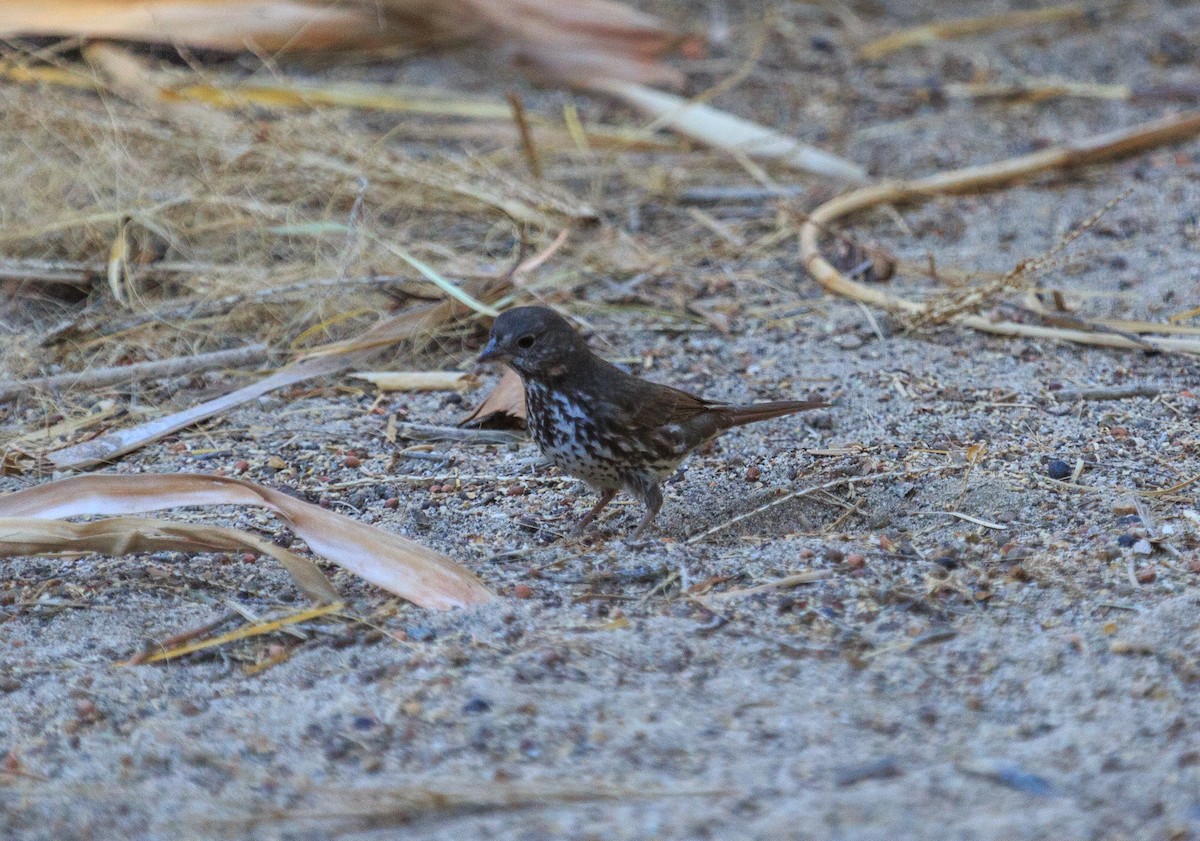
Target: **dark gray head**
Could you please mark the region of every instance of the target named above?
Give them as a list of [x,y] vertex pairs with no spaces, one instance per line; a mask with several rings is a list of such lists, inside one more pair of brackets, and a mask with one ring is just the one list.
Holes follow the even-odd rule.
[[523,376],[537,378],[557,378],[576,365],[581,357],[585,359],[591,355],[583,339],[565,319],[549,308],[537,306],[526,306],[505,310],[494,322],[489,341],[478,358],[480,362],[496,360],[506,362]]

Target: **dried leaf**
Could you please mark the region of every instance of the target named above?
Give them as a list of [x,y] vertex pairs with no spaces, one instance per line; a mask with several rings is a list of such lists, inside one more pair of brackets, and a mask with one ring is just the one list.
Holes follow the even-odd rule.
[[74,523],[31,517],[0,518],[0,556],[8,557],[63,552],[94,552],[112,555],[120,555],[137,552],[174,551],[210,552],[225,551],[252,551],[274,557],[287,569],[297,587],[310,598],[319,602],[334,602],[340,597],[324,573],[311,561],[249,533],[213,525],[169,522],[145,518],[117,517],[86,523]]
[[459,426],[471,425],[492,428],[525,428],[526,410],[523,386],[520,377],[515,370],[505,366],[503,375],[500,381],[473,412],[459,421]]
[[340,3],[303,0],[9,0],[0,5],[0,37],[27,35],[117,39],[238,51],[253,47],[269,52],[290,51],[360,50],[384,46],[423,47],[478,43],[514,60],[519,67],[560,83],[584,85],[596,78],[624,79],[649,84],[679,85],[682,74],[657,60],[683,41],[654,17],[611,0],[347,0]]
[[315,552],[368,581],[424,607],[445,609],[486,603],[496,598],[473,573],[441,554],[402,537],[250,482],[231,478],[190,474],[140,474],[132,475],[89,475],[73,477],[0,496],[0,517],[24,517],[52,519],[86,515],[127,515],[184,506],[213,505],[250,505],[268,508],[278,514]]
[[362,39],[362,47],[381,46],[378,23],[365,20],[361,10],[339,4],[311,4],[298,0],[155,0],[134,3],[129,0],[8,0],[0,5],[0,31],[4,36],[39,35],[68,37],[107,38],[241,51],[250,43],[266,50],[318,50],[344,46],[353,39]]

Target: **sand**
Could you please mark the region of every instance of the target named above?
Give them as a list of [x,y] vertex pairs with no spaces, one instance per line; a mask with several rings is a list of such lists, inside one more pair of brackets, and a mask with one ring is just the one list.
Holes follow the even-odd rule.
[[[585,489],[539,465],[534,448],[442,443],[415,459],[384,438],[388,413],[429,424],[453,425],[465,406],[444,394],[386,396],[327,387],[279,393],[121,460],[110,472],[232,470],[244,458],[250,480],[293,488],[341,511],[417,539],[464,562],[504,597],[488,609],[440,613],[418,610],[342,573],[332,575],[357,621],[332,620],[165,664],[120,667],[145,644],[220,617],[232,603],[261,616],[301,607],[300,596],[270,560],[215,555],[5,559],[0,604],[0,833],[5,839],[120,838],[474,838],[1182,839],[1200,836],[1200,522],[1195,485],[1134,503],[1136,491],[1167,488],[1200,474],[1200,379],[1194,359],[986,337],[950,327],[909,334],[817,289],[801,274],[794,241],[759,252],[724,249],[712,260],[674,266],[650,290],[686,279],[703,305],[729,313],[728,336],[693,320],[602,308],[628,291],[599,279],[578,304],[602,354],[637,364],[649,378],[740,402],[818,392],[835,399],[832,409],[731,432],[669,484],[655,537],[640,548],[624,540],[640,515],[633,505],[613,507],[586,545],[557,539],[592,502]],[[842,28],[806,6],[786,13],[823,40],[773,50],[744,88],[715,102],[818,143],[841,132],[844,154],[892,177],[980,163],[1150,119],[1176,105],[1063,99],[1035,105],[956,102],[905,108],[897,86],[986,67],[996,72],[1124,83],[1195,79],[1196,59],[1164,65],[1157,51],[1171,32],[1197,46],[1200,6],[1157,2],[1085,27],[1001,33],[897,53],[884,64],[853,66]],[[946,199],[853,221],[853,236],[885,244],[903,259],[1000,272],[1044,251],[1116,194],[1132,192],[1072,249],[1078,258],[1040,278],[1043,287],[1065,290],[1084,316],[1165,318],[1200,303],[1200,144],[1195,143],[977,198]],[[676,204],[636,193],[639,238],[652,243],[712,235]],[[843,115],[772,95],[772,78],[797,71],[848,91]],[[878,31],[993,5],[887,3],[859,13]],[[701,205],[754,239],[772,229],[773,204],[754,200]],[[283,529],[266,515],[224,509],[180,515],[279,535]],[[726,598],[719,594],[814,570],[826,575],[808,583]],[[1070,390],[1135,385],[1150,395],[1101,400],[1064,398]],[[1084,467],[1070,488],[1049,479],[1054,459]],[[730,521],[795,491],[840,480],[843,484]],[[469,477],[446,493],[406,478],[451,474]],[[893,280],[898,294],[937,288],[935,280]],[[634,217],[615,201],[604,213],[618,228]],[[245,667],[288,651],[280,663],[253,675]],[[4,490],[31,485],[36,477],[3,477]],[[186,379],[175,388],[180,406],[195,398]],[[360,467],[344,466],[348,449],[362,450]]]

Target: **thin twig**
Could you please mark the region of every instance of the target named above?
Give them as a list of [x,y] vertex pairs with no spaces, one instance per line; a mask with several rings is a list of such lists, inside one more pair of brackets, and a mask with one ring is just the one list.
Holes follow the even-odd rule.
[[410,423],[399,423],[396,428],[398,438],[410,440],[431,440],[454,441],[475,444],[503,444],[516,443],[525,440],[525,435],[499,430],[489,430]]
[[[1200,134],[1200,111],[1194,111],[1143,124],[1129,130],[1102,135],[991,164],[940,173],[912,181],[892,182],[856,189],[821,205],[803,222],[800,232],[800,255],[807,272],[826,289],[844,297],[909,315],[919,315],[927,310],[923,304],[896,296],[892,290],[875,288],[844,276],[820,253],[819,238],[833,222],[867,209],[886,204],[924,202],[935,196],[988,192],[1045,172],[1069,170],[1150,150],[1166,144],[1187,140]],[[1004,336],[1062,340],[1087,345],[1127,349],[1144,349],[1143,345],[1119,335],[992,320],[982,315],[960,314],[950,322],[980,331]],[[1200,355],[1200,341],[1156,336],[1143,340],[1158,351]]]
[[[894,478],[910,475],[910,471],[898,470],[860,476],[845,477],[822,484],[790,492],[752,510],[745,512],[690,537],[685,541],[685,545],[692,545],[708,538],[760,513],[795,499],[809,496],[824,491],[857,483],[867,483],[883,479]],[[944,465],[920,472],[937,472],[961,466],[955,465]]]
[[1097,401],[1120,400],[1142,397],[1147,398],[1157,397],[1162,391],[1161,387],[1143,384],[1137,384],[1119,387],[1102,387],[1055,391],[1055,397],[1060,401]]
[[705,598],[712,600],[724,600],[747,597],[769,592],[780,589],[785,589],[834,577],[834,570],[808,570],[759,585],[712,594]]
[[256,344],[246,347],[121,366],[98,368],[86,371],[21,380],[0,381],[0,401],[7,401],[33,390],[44,389],[87,389],[137,381],[170,377],[207,371],[258,365],[269,357],[267,345]]

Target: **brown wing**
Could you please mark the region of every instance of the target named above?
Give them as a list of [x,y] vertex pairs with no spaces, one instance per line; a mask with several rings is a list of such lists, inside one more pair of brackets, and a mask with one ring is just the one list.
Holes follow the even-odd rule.
[[[678,389],[641,379],[625,372],[599,357],[590,354],[586,362],[572,369],[569,376],[577,379],[571,384],[579,390],[589,392],[603,399],[596,408],[609,414],[611,422],[632,432],[640,431],[654,433],[673,426],[683,428],[691,427],[698,423],[706,428],[720,417],[727,405],[712,402]],[[715,425],[712,431],[682,435],[689,440],[701,433],[706,437],[716,431]],[[683,431],[679,429],[668,438],[678,438]]]
[[656,429],[672,424],[684,424],[702,414],[721,407],[722,404],[715,403],[679,389],[642,380],[638,380],[639,388],[633,389],[638,399],[632,408],[631,424],[636,427],[648,429]]

